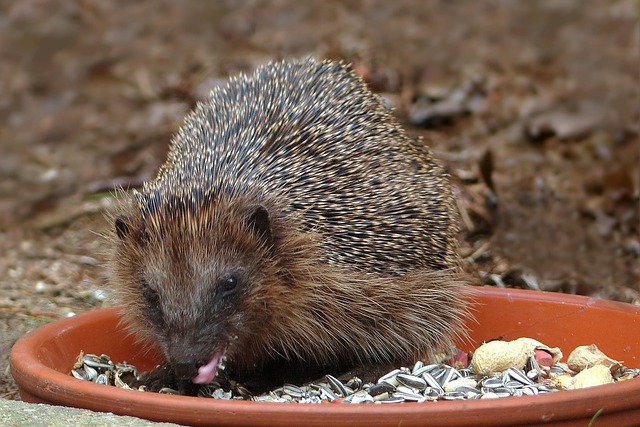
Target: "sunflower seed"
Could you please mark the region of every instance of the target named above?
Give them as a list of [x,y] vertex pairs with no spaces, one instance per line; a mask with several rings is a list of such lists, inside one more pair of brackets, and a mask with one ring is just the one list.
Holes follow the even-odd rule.
[[475,379],[467,377],[463,377],[453,380],[445,384],[443,388],[445,392],[452,392],[464,387],[469,388],[475,389],[478,383]]
[[396,388],[396,392],[412,394],[419,394],[419,390],[416,389],[411,387],[403,386],[401,385]]
[[[104,385],[108,385],[109,383],[108,375],[106,373],[104,374],[99,374],[95,381],[98,384]],[[108,370],[107,372],[109,372]]]
[[330,402],[334,400],[339,398],[339,396],[334,393],[330,388],[331,387],[324,385],[320,386],[319,390],[321,397],[322,398],[327,400]]
[[350,403],[357,404],[361,403],[374,402],[373,397],[369,395],[366,391],[362,390],[359,391],[354,393],[349,396],[345,399],[345,403]]
[[453,380],[460,377],[461,376],[455,368],[449,367],[448,366],[444,368],[444,373],[440,376],[436,378],[441,386],[443,386],[452,380]]
[[506,382],[505,381],[504,386],[508,389],[518,389],[522,387],[523,385],[521,382],[513,380],[510,380]]
[[80,380],[88,380],[88,378],[86,378],[86,374],[83,368],[76,368],[71,371],[72,375],[76,378]]
[[343,397],[347,397],[348,395],[352,393],[352,391],[350,390],[343,384],[338,379],[331,375],[326,375],[326,378],[329,383],[329,384],[334,391],[339,394]]
[[382,393],[372,397],[375,403],[379,401],[384,400],[390,397],[390,393],[388,392],[384,392]]
[[405,400],[402,396],[393,396],[386,399],[380,400],[379,403],[384,404],[389,404],[400,403],[405,402]]
[[97,370],[90,366],[85,364],[84,366],[85,376],[86,374],[85,379],[92,381],[96,381],[99,375]]
[[282,401],[277,396],[269,395],[263,395],[259,396],[254,396],[251,400],[258,402],[277,402]]
[[396,377],[398,374],[402,373],[402,369],[395,369],[390,372],[379,378],[377,382],[379,383],[385,381],[395,386],[399,385],[397,383]]
[[362,388],[363,386],[363,382],[360,378],[356,377],[353,377],[345,384],[347,388],[348,387],[353,390],[358,390]]
[[425,398],[422,394],[409,392],[401,391],[397,391],[393,393],[393,397],[401,397],[406,401],[420,402],[425,400]]
[[94,355],[88,355],[84,356],[83,362],[84,364],[93,368],[101,369],[106,370],[110,369],[114,366],[109,359],[107,362],[103,359]]
[[412,372],[413,375],[418,376],[422,376],[422,374],[426,372],[431,373],[440,366],[437,364],[431,364],[422,367]]
[[493,389],[496,388],[501,387],[503,386],[503,382],[501,378],[493,377],[489,377],[482,381],[481,384],[483,388]]
[[447,392],[441,397],[445,400],[461,400],[465,399],[466,395],[465,393],[456,391],[452,391],[454,392]]
[[485,393],[479,398],[482,399],[492,399],[499,398],[499,397],[496,393],[490,392],[486,393]]
[[369,389],[369,394],[374,397],[383,393],[391,393],[395,391],[396,387],[390,384],[386,383],[378,383],[380,384],[372,385]]
[[426,382],[429,386],[437,390],[440,394],[444,393],[444,389],[443,389],[438,381],[430,374],[426,372],[422,374],[422,377]]
[[413,375],[405,374],[399,374],[395,377],[399,383],[411,388],[420,390],[424,390],[427,385],[426,381],[422,378]]
[[282,388],[284,393],[288,395],[293,397],[298,398],[302,397],[304,392],[301,388],[291,384],[285,384]]

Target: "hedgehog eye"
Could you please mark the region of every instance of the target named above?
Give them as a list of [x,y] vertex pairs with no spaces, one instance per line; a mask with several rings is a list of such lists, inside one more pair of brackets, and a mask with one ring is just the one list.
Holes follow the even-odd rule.
[[148,316],[154,323],[161,324],[163,320],[162,311],[160,304],[160,298],[158,292],[154,289],[145,281],[142,281],[142,294],[144,299],[146,303],[147,313]]
[[123,215],[119,215],[115,220],[114,226],[117,235],[122,241],[129,235],[130,231],[130,225],[128,221],[128,218]]
[[230,275],[221,279],[219,285],[222,292],[223,297],[227,296],[233,293],[237,290],[238,286],[238,281],[236,277],[232,275]]
[[153,306],[158,306],[160,301],[158,292],[149,286],[149,284],[145,281],[142,285],[142,290],[143,296],[147,302],[149,304]]

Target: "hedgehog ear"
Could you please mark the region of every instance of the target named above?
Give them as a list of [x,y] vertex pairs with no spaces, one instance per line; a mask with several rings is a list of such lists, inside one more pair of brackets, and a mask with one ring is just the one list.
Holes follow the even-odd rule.
[[117,236],[123,241],[127,235],[128,236],[131,230],[130,224],[129,222],[129,218],[124,215],[118,215],[115,219],[114,225]]
[[252,208],[248,219],[248,223],[251,228],[267,246],[271,246],[273,241],[270,217],[266,207],[258,205]]

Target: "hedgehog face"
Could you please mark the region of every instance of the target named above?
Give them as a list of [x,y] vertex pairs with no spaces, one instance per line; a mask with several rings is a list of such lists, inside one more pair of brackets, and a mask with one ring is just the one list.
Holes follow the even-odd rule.
[[[263,206],[254,206],[232,215],[233,210],[225,209],[225,216],[211,211],[206,215],[180,217],[174,210],[171,218],[146,218],[136,221],[123,217],[117,218],[115,225],[120,241],[117,255],[119,267],[114,274],[123,276],[119,280],[128,280],[127,300],[120,301],[127,307],[126,318],[134,332],[159,345],[174,369],[177,378],[203,384],[211,382],[226,360],[233,362],[239,350],[247,348],[268,321],[269,314],[264,304],[264,270],[270,259],[268,254],[271,238],[268,213]],[[197,227],[189,222],[196,221]]]
[[[177,377],[181,379],[192,379],[197,383],[205,384],[211,382],[227,354],[233,355],[238,342],[242,343],[251,336],[255,329],[256,320],[253,312],[242,309],[253,286],[260,286],[259,279],[239,260],[232,262],[219,261],[211,264],[186,254],[184,258],[164,259],[159,263],[149,262],[142,274],[144,278],[140,285],[143,302],[143,314],[145,323],[155,342],[160,344],[168,360],[174,367]],[[162,272],[157,269],[158,263],[166,268]],[[158,254],[149,254],[150,259]]]

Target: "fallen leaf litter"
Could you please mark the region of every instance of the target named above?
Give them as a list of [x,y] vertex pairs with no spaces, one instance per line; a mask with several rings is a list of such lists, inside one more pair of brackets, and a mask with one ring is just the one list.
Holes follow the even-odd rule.
[[[466,353],[459,353],[446,363],[428,364],[418,361],[411,368],[403,367],[392,370],[378,379],[376,383],[365,383],[357,377],[352,377],[344,382],[329,374],[316,381],[301,386],[286,384],[261,395],[253,395],[241,385],[232,382],[231,387],[224,387],[215,381],[201,388],[197,396],[229,400],[251,400],[260,402],[337,403],[366,403],[389,404],[411,402],[488,399],[527,395],[531,396],[618,382],[640,377],[640,368],[629,368],[602,353],[595,344],[577,347],[569,356],[566,363],[561,363],[562,353],[559,348],[552,348],[530,338],[520,338],[509,342],[493,341],[482,344],[474,353],[470,364]],[[75,378],[126,389],[135,389],[132,385],[139,377],[137,367],[126,363],[115,363],[106,355],[98,356],[81,352],[71,372]],[[176,390],[164,387],[159,393],[178,394]],[[144,385],[136,390],[146,391]]]

